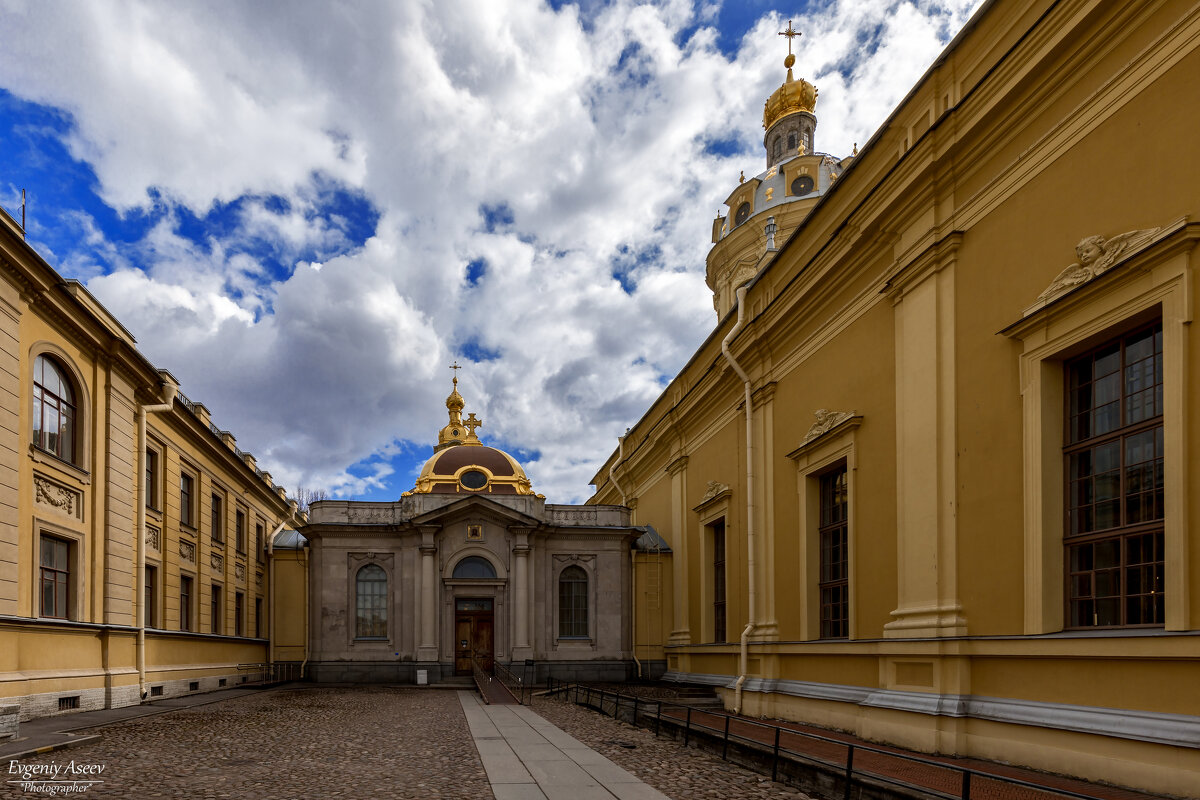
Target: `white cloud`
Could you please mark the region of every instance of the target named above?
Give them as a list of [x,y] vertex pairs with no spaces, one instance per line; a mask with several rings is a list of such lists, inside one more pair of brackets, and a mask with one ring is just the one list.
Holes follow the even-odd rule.
[[[448,362],[468,343],[499,355],[465,369],[461,388],[470,408],[486,419],[485,436],[541,455],[527,466],[538,488],[556,501],[582,497],[596,467],[710,330],[715,320],[703,275],[711,218],[739,174],[761,169],[761,103],[783,78],[782,14],[763,16],[729,59],[716,48],[714,5],[672,0],[551,9],[539,3],[480,0],[352,6],[304,3],[9,2],[0,9],[0,85],[21,96],[72,112],[71,151],[94,167],[101,197],[118,210],[184,207],[196,214],[243,197],[235,229],[193,242],[170,212],[134,247],[115,247],[84,224],[80,240],[113,270],[88,285],[137,334],[147,355],[185,379],[184,391],[204,401],[278,479],[352,493],[389,483],[398,496],[412,481],[389,466],[397,440],[430,442],[443,421]],[[825,4],[794,20],[802,31],[796,72],[820,88],[818,148],[841,155],[868,138],[973,9],[978,0],[863,0]],[[380,214],[374,235],[358,248],[318,188],[331,183],[359,191]],[[320,263],[274,274],[240,246],[263,241],[285,262],[314,251]],[[486,233],[479,208],[507,208],[513,222]],[[732,138],[746,146],[746,155],[714,156],[703,144]],[[467,262],[482,258],[488,266],[477,286],[464,283]],[[64,261],[91,277],[96,263],[80,254]],[[636,288],[628,294],[611,274],[619,265]],[[366,478],[346,472],[364,460]]]

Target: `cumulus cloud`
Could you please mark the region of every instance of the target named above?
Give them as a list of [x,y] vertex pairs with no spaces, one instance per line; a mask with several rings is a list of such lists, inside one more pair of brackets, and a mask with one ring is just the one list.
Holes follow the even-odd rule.
[[[184,379],[184,391],[203,402],[279,480],[352,494],[384,488],[398,496],[414,477],[391,466],[416,444],[428,445],[443,422],[449,360],[469,361],[460,391],[485,421],[484,437],[530,454],[527,466],[537,488],[554,500],[581,499],[598,465],[716,322],[703,276],[711,218],[739,174],[761,169],[761,103],[783,78],[780,26],[789,16],[802,31],[796,71],[820,87],[818,149],[841,155],[865,142],[976,6],[979,0],[863,0],[809,4],[806,14],[765,13],[730,53],[719,49],[715,3],[625,0],[550,8],[542,3],[469,0],[431,4],[240,3],[166,4],[126,0],[86,3],[1,2],[0,85],[18,96],[70,112],[69,152],[95,169],[98,196],[120,213],[161,213],[139,242],[118,246],[81,218],[79,253],[65,259],[138,337],[146,354]],[[357,236],[343,201],[348,192],[371,208],[370,231]],[[182,220],[233,207],[232,223],[198,234]]]

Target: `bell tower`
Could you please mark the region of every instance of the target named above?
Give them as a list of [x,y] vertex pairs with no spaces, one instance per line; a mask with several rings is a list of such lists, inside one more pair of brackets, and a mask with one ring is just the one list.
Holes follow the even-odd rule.
[[787,29],[778,34],[787,37],[789,52],[783,63],[787,71],[785,81],[767,100],[764,107],[763,126],[765,130],[764,145],[766,152],[768,169],[785,159],[814,152],[816,119],[814,112],[817,95],[817,90],[814,85],[802,79],[795,79],[792,70],[796,60],[792,50],[792,39],[803,35],[793,28],[790,19]]

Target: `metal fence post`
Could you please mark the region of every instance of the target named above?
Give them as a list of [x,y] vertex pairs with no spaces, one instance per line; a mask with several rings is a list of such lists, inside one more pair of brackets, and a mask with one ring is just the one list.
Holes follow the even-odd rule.
[[633,726],[636,728],[638,724],[638,699],[636,695],[633,698]]
[[777,779],[778,771],[778,764],[780,740],[781,728],[776,725],[773,749],[773,754],[772,775],[771,780],[774,781]]
[[692,709],[690,705],[687,708],[685,724],[685,730],[684,747],[687,747],[690,740],[690,721]]
[[654,734],[656,738],[659,736],[662,714],[662,700],[660,699],[657,704],[656,709],[655,727]]
[[963,772],[961,795],[962,800],[970,800],[971,773],[965,770]]
[[854,749],[853,745],[848,745],[848,750],[845,776],[844,799],[849,800],[851,793],[851,785]]
[[722,759],[727,761],[727,755],[729,736],[730,720],[730,716],[726,713],[725,718],[724,735],[722,753]]

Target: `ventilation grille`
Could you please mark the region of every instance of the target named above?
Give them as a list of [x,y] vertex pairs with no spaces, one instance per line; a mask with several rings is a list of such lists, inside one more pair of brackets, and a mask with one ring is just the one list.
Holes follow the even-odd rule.
[[71,696],[67,697],[62,697],[58,698],[58,710],[62,711],[78,709],[80,706],[80,696]]

